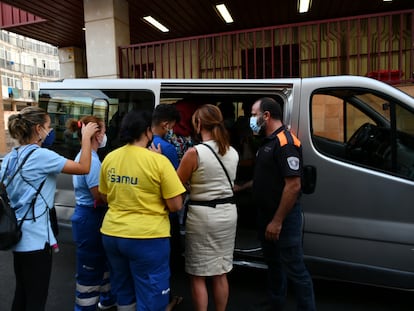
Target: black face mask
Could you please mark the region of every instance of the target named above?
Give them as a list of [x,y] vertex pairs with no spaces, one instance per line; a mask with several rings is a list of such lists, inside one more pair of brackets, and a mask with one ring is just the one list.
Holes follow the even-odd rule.
[[151,139],[149,139],[149,138],[146,134],[146,136],[148,140],[146,147],[149,148],[151,145],[153,141],[153,133]]

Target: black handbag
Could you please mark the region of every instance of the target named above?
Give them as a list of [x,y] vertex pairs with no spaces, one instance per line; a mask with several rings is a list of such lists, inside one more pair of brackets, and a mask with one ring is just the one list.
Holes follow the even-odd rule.
[[[16,217],[15,210],[10,206],[10,202],[6,191],[6,187],[4,183],[5,178],[8,166],[8,163],[1,181],[0,190],[0,250],[9,250],[21,240],[22,234],[21,227],[29,212],[33,208],[31,205],[19,222]],[[14,173],[9,180],[9,184],[21,168],[31,154],[35,149],[32,149],[27,155]]]

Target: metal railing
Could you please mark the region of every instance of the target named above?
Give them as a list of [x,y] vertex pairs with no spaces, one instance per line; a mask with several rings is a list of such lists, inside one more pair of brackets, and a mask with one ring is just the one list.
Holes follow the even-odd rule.
[[120,78],[253,78],[306,77],[348,74],[374,77],[390,83],[408,81],[413,81],[414,63],[414,9],[389,13],[379,14],[269,27],[186,38],[173,40],[154,42],[119,47]]

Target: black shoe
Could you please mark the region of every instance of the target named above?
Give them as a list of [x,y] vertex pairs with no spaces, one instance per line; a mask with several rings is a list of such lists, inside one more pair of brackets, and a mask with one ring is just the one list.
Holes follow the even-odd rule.
[[274,306],[267,300],[260,302],[251,306],[248,310],[249,311],[277,311],[278,309]]

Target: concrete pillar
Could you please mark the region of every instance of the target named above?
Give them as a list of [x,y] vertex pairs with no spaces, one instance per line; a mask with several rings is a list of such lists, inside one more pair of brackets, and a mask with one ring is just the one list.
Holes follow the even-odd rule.
[[85,37],[86,45],[87,73],[89,78],[119,78],[118,46],[130,44],[129,15],[128,17],[128,4],[127,0],[84,0]]
[[60,66],[60,79],[71,78],[87,78],[86,67],[86,57],[84,49],[79,48],[75,47],[64,47],[58,49],[59,60]]

